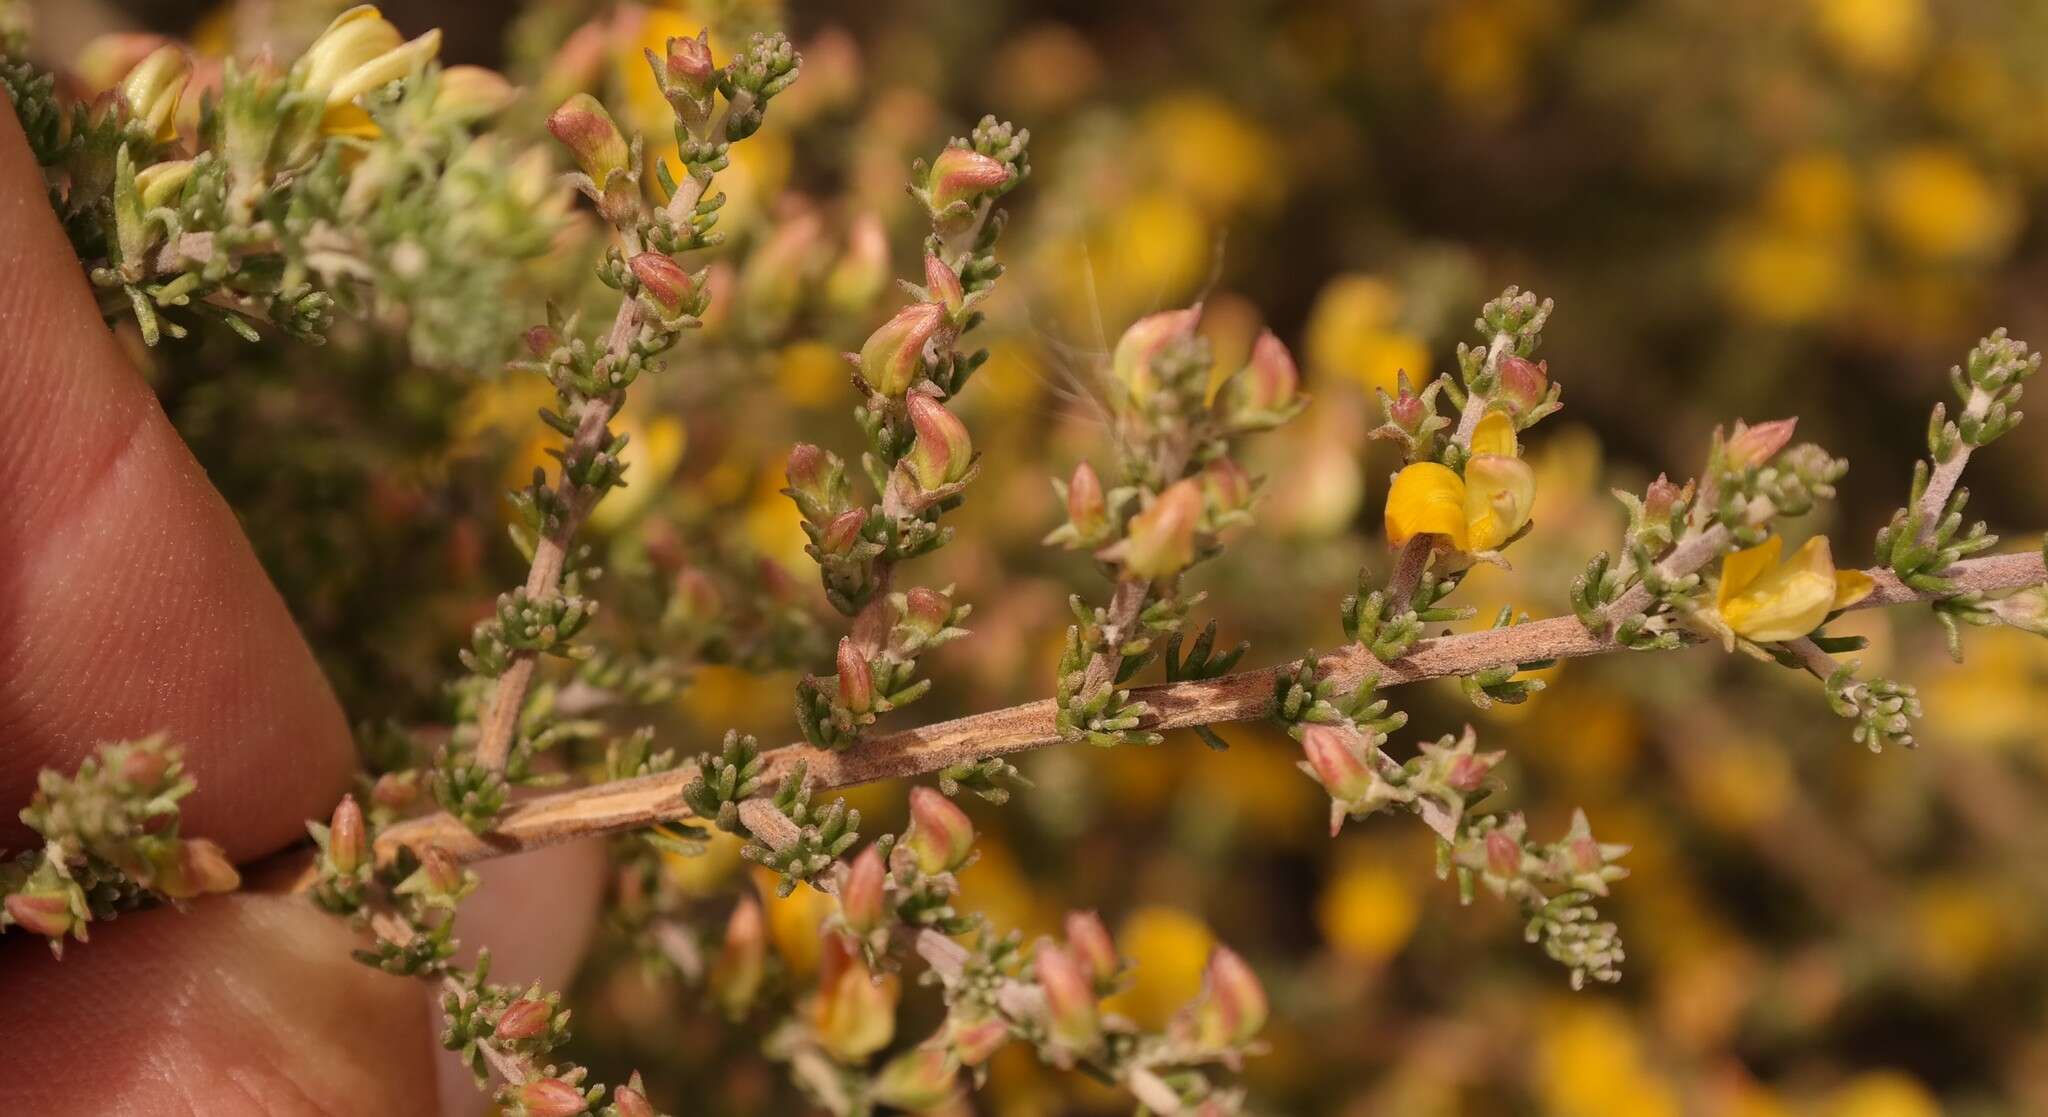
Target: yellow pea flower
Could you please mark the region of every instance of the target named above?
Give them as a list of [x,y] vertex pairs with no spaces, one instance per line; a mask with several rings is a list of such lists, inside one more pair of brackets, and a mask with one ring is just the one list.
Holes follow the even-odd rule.
[[376,126],[354,99],[391,82],[414,74],[438,53],[441,34],[437,28],[407,42],[374,5],[359,5],[339,14],[309,47],[294,69],[300,88],[322,95],[326,106],[320,129],[329,134],[371,138],[379,134]]
[[1810,538],[1788,561],[1780,562],[1783,539],[1774,534],[1757,546],[1729,554],[1723,564],[1716,605],[1723,621],[1731,631],[1758,642],[1798,639],[1817,628],[1829,613],[1867,597],[1874,585],[1869,577],[1859,571],[1836,571],[1829,542],[1823,535]]
[[1388,542],[1399,547],[1418,535],[1442,535],[1456,551],[1477,552],[1495,550],[1512,538],[1529,520],[1535,497],[1534,472],[1519,457],[1511,419],[1495,412],[1483,419],[1474,433],[1472,449],[1476,452],[1466,463],[1463,475],[1434,461],[1409,464],[1396,475],[1388,495],[1385,518]]

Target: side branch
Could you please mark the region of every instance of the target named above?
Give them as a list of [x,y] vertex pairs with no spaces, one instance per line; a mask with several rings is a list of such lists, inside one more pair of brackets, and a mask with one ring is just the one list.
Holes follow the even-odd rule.
[[[479,837],[446,813],[393,824],[377,837],[377,856],[388,859],[402,846],[439,846],[465,861],[512,854],[585,836],[635,829],[691,816],[681,792],[696,776],[691,768],[537,797],[507,809],[497,828]],[[900,731],[836,753],[792,744],[764,754],[763,785],[774,786],[801,761],[821,789],[931,773],[946,767],[1060,743],[1054,701],[1047,699]],[[1347,688],[1372,673],[1383,688],[1540,660],[1576,658],[1626,650],[1609,638],[1592,636],[1575,617],[1566,616],[1499,629],[1489,629],[1422,640],[1405,657],[1381,665],[1362,646],[1347,647],[1321,659],[1317,671]],[[1297,671],[1299,662],[1211,679],[1138,688],[1131,696],[1151,708],[1145,728],[1165,730],[1269,717],[1277,675]],[[1947,571],[1956,591],[2001,592],[2048,582],[2040,551],[1966,560]],[[1875,590],[1852,609],[1931,600],[1935,595],[1910,589],[1887,569],[1869,569]]]

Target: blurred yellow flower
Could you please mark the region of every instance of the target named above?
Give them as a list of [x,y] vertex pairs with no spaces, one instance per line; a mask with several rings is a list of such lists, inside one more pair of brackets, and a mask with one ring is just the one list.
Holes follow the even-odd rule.
[[755,867],[753,877],[767,917],[769,937],[777,952],[791,972],[798,976],[808,975],[818,967],[821,953],[820,931],[826,920],[838,910],[834,899],[807,886],[799,887],[785,897],[776,896],[777,874],[762,867]]
[[2003,956],[2010,941],[2010,926],[2000,893],[2006,886],[1992,882],[1953,877],[1938,877],[1922,883],[1911,899],[1908,915],[1909,933],[1907,937],[1921,967],[1933,975],[1952,981],[1968,981]]
[[1944,740],[1959,746],[1987,749],[2026,744],[2048,759],[2048,742],[2038,729],[2048,722],[2048,644],[2038,637],[2009,628],[1991,628],[1972,635],[1967,664],[1943,664],[1921,688],[1928,720],[1943,727]]
[[1530,45],[1553,15],[1554,5],[1546,0],[1464,0],[1434,5],[1436,17],[1429,27],[1423,46],[1425,62],[1446,92],[1468,112],[1487,117],[1508,116],[1520,106],[1525,87]]
[[1767,322],[1798,323],[1820,318],[1840,303],[1852,275],[1849,242],[1844,238],[1812,235],[1781,229],[1769,224],[1744,224],[1730,231],[1719,243],[1714,258],[1716,275],[1724,297],[1739,312]]
[[692,856],[666,851],[661,852],[664,873],[685,895],[693,897],[713,897],[726,891],[733,876],[744,863],[740,853],[744,841],[735,835],[713,829],[703,843],[705,851],[700,855]]
[[1875,193],[1879,218],[1889,236],[1908,252],[1932,261],[1981,260],[2002,256],[2015,236],[2022,211],[2011,188],[1994,182],[1962,151],[1950,145],[1930,144],[1905,149],[1889,155],[1875,170]]
[[591,510],[587,520],[588,528],[600,533],[608,533],[630,523],[658,497],[681,463],[686,444],[686,431],[679,419],[666,415],[657,415],[643,420],[630,405],[613,424],[614,432],[629,438],[619,457],[627,467],[624,486],[613,490]]
[[1821,1111],[1822,1117],[1942,1117],[1942,1108],[1932,1094],[1916,1079],[1896,1071],[1873,1071],[1852,1078],[1832,1093]]
[[776,385],[781,398],[794,405],[802,407],[824,407],[840,401],[847,396],[849,370],[846,360],[829,345],[819,341],[799,341],[783,348],[778,357],[775,371]]
[[1212,213],[1225,214],[1242,208],[1269,206],[1283,194],[1285,183],[1279,172],[1279,153],[1267,130],[1227,102],[1207,93],[1186,93],[1163,97],[1144,111],[1140,129],[1168,187],[1177,193],[1194,198]]
[[1860,571],[1836,571],[1826,536],[1813,536],[1787,561],[1780,563],[1783,539],[1774,534],[1758,546],[1730,553],[1724,560],[1716,605],[1724,623],[1735,633],[1758,642],[1791,640],[1815,630],[1830,611],[1849,605],[1871,593],[1872,581]]
[[1395,393],[1398,372],[1406,371],[1411,383],[1419,387],[1429,379],[1430,359],[1423,340],[1397,325],[1404,301],[1388,281],[1375,276],[1352,274],[1333,278],[1323,289],[1313,306],[1306,329],[1305,348],[1310,366],[1319,375],[1336,377],[1366,388]]
[[1550,1013],[1539,1035],[1538,1061],[1542,1097],[1547,1111],[1560,1117],[1679,1117],[1683,1110],[1670,1084],[1644,1065],[1634,1023],[1618,1007],[1588,999],[1563,1004]]
[[1198,211],[1181,195],[1166,191],[1153,191],[1137,195],[1109,218],[1109,232],[1095,261],[1099,274],[1114,280],[1114,288],[1122,297],[1169,301],[1191,289],[1206,273],[1210,259],[1209,227]]
[[1120,954],[1135,961],[1129,986],[1103,1003],[1106,1010],[1126,1015],[1148,1029],[1162,1027],[1173,1013],[1195,997],[1200,988],[1202,973],[1216,940],[1204,921],[1183,910],[1159,905],[1136,908],[1122,923],[1117,937]]
[[1339,954],[1354,961],[1377,965],[1398,952],[1411,938],[1419,916],[1419,906],[1413,886],[1386,857],[1353,856],[1327,883],[1317,907],[1318,922],[1326,941]]
[[1823,151],[1798,154],[1783,161],[1773,172],[1764,190],[1764,213],[1778,229],[1813,236],[1826,236],[1848,233],[1857,214],[1858,188],[1855,172],[1846,159],[1836,152]]
[[1824,44],[1845,63],[1869,73],[1888,76],[1900,74],[1920,58],[1928,39],[1927,14],[1923,0],[1810,0],[1815,31]]
[[1795,776],[1784,748],[1772,741],[1746,738],[1719,742],[1700,750],[1689,770],[1686,788],[1692,803],[1707,821],[1730,831],[1740,831],[1766,823],[1780,814],[1796,789]]

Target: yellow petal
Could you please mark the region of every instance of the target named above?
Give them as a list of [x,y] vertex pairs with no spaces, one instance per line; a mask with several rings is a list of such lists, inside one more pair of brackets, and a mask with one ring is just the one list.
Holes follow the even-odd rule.
[[1475,551],[1493,550],[1503,545],[1528,522],[1535,498],[1535,480],[1533,470],[1518,458],[1488,454],[1473,457],[1466,465],[1464,477],[1465,490],[1463,504],[1468,530],[1468,548]]
[[1772,534],[1758,546],[1730,553],[1723,561],[1717,604],[1724,607],[1735,597],[1743,592],[1758,578],[1778,565],[1782,551],[1782,538]]
[[438,53],[441,36],[439,29],[433,29],[412,40],[364,61],[338,78],[326,93],[327,104],[332,105],[353,101],[358,96],[414,74]]
[[1446,536],[1457,549],[1464,550],[1467,544],[1466,494],[1464,481],[1451,469],[1435,462],[1418,462],[1406,466],[1396,475],[1388,494],[1385,515],[1386,534],[1389,542],[1398,547],[1417,535],[1432,534]]
[[322,116],[321,131],[327,135],[371,139],[376,139],[382,132],[365,110],[351,103],[344,102],[329,106]]
[[1759,642],[1783,641],[1803,636],[1817,628],[1834,606],[1837,582],[1827,538],[1818,535],[1801,547],[1790,560],[1757,576],[1743,590],[1730,596],[1724,585],[1720,609],[1724,622],[1737,633]]
[[1833,609],[1842,609],[1861,601],[1873,592],[1875,584],[1870,576],[1859,570],[1836,571],[1834,575],[1836,588]]
[[1513,421],[1505,412],[1489,411],[1476,425],[1470,445],[1471,452],[1475,455],[1493,455],[1512,458],[1519,456],[1519,447]]

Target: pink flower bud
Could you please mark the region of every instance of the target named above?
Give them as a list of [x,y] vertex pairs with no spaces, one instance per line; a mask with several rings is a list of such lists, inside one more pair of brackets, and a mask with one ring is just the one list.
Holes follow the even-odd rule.
[[1468,793],[1477,790],[1483,785],[1498,759],[1498,755],[1484,756],[1465,752],[1457,756],[1451,763],[1445,777],[1447,783],[1455,790]]
[[915,587],[905,594],[903,623],[928,641],[947,627],[954,612],[952,601],[944,594],[925,587]]
[[1149,506],[1132,517],[1125,540],[1114,549],[1113,555],[1129,574],[1142,578],[1161,579],[1173,577],[1191,565],[1195,556],[1195,536],[1205,507],[1200,486],[1193,479],[1183,479],[1170,486]]
[[1738,420],[1726,444],[1725,460],[1728,467],[1739,470],[1759,467],[1769,462],[1788,444],[1796,429],[1797,417],[1792,417],[1749,426]]
[[1115,979],[1121,968],[1121,961],[1110,935],[1098,914],[1092,911],[1072,911],[1065,916],[1064,926],[1067,949],[1086,968],[1096,986],[1100,987]]
[[716,620],[723,611],[722,597],[716,583],[709,574],[697,567],[686,567],[676,574],[669,607],[671,615],[686,625],[704,625]]
[[1142,405],[1156,393],[1158,380],[1151,363],[1169,344],[1192,337],[1200,318],[1200,307],[1160,312],[1141,318],[1128,327],[1115,346],[1111,361],[1112,375],[1121,384],[1132,401]]
[[169,768],[169,760],[160,748],[131,747],[122,758],[118,772],[120,780],[132,788],[147,791],[157,789],[162,782]]
[[559,1078],[542,1078],[527,1082],[516,1091],[517,1112],[523,1117],[574,1117],[587,1111],[584,1095],[580,1090]]
[[1484,840],[1484,849],[1488,871],[1496,877],[1509,878],[1518,876],[1521,870],[1522,849],[1515,839],[1499,828],[1488,832]]
[[1598,843],[1589,834],[1575,837],[1566,843],[1566,850],[1573,872],[1582,874],[1596,872],[1605,866],[1606,862]]
[[839,897],[842,916],[849,928],[859,935],[865,936],[883,926],[885,919],[885,886],[887,875],[885,864],[877,848],[870,844],[853,861],[842,884]]
[[905,460],[920,489],[929,492],[959,481],[965,476],[972,462],[973,453],[971,441],[964,424],[935,398],[923,393],[915,393],[908,398],[908,409],[915,436],[913,447]]
[[1104,490],[1097,474],[1089,463],[1083,462],[1076,466],[1069,480],[1066,493],[1067,514],[1070,522],[1083,540],[1096,539],[1108,530],[1107,508]]
[[1498,368],[1500,394],[1513,415],[1524,415],[1541,404],[1549,391],[1549,379],[1547,373],[1547,361],[1532,362],[1523,357],[1510,355],[1502,358]]
[[924,261],[927,293],[934,302],[943,308],[948,317],[957,317],[963,309],[965,295],[959,276],[952,268],[935,255],[927,255]]
[[372,787],[370,799],[380,807],[394,811],[404,811],[417,801],[420,789],[417,778],[402,773],[386,773],[378,778]]
[[352,795],[345,795],[332,814],[328,836],[327,855],[330,866],[340,875],[351,875],[362,864],[367,852],[366,826],[362,811]]
[[550,327],[538,325],[526,330],[523,335],[523,341],[529,353],[536,358],[547,359],[560,344],[559,335]]
[[1231,458],[1223,457],[1210,462],[1198,476],[1210,509],[1218,516],[1248,508],[1252,500],[1254,485],[1248,474]]
[[934,303],[914,303],[900,310],[872,334],[861,348],[859,374],[872,391],[891,398],[904,396],[922,373],[925,349],[944,324],[943,308]]
[[1430,413],[1422,398],[1404,384],[1399,394],[1388,404],[1388,416],[1390,421],[1403,430],[1412,434],[1419,433],[1422,424]]
[[858,647],[848,638],[842,638],[837,648],[836,659],[839,704],[856,714],[865,713],[873,709],[875,698],[873,678],[869,663]]
[[1660,473],[1659,477],[1649,485],[1644,498],[1644,510],[1646,517],[1652,520],[1661,520],[1670,516],[1673,510],[1680,501],[1688,498],[1690,494],[1690,482],[1683,488],[1671,482],[1665,474]]
[[971,822],[961,809],[940,793],[928,787],[912,788],[910,796],[911,825],[903,843],[919,870],[927,874],[948,872],[963,866],[972,852],[975,835]]
[[639,1077],[636,1072],[630,1084],[618,1088],[612,1096],[612,1103],[617,1112],[617,1117],[657,1117],[656,1112],[639,1085]]
[[1231,381],[1232,415],[1242,421],[1283,413],[1295,403],[1299,394],[1299,372],[1290,352],[1272,331],[1264,330],[1254,344],[1250,361]]
[[819,447],[808,443],[797,443],[791,450],[787,460],[786,477],[791,490],[828,510],[839,471],[831,456]]
[[1338,800],[1351,801],[1366,797],[1372,789],[1375,777],[1364,756],[1364,743],[1354,729],[1318,723],[1305,726],[1302,733],[1302,744],[1311,769],[1329,793]]
[[427,883],[434,891],[447,895],[453,895],[461,891],[466,883],[465,872],[459,860],[440,845],[427,846],[421,856],[421,870]]
[[1196,1014],[1198,1038],[1207,1046],[1218,1048],[1241,1046],[1254,1038],[1266,1021],[1268,1014],[1267,997],[1256,975],[1241,957],[1227,947],[1218,945],[1212,953],[1203,980],[1203,989]]
[[718,74],[708,43],[708,32],[701,32],[695,37],[676,37],[667,40],[664,70],[671,88],[679,90],[694,100],[702,100],[710,94]]
[[1083,1050],[1093,1046],[1101,1034],[1093,983],[1072,955],[1049,940],[1042,940],[1035,953],[1035,973],[1045,996],[1048,1030],[1055,1042],[1072,1049]]
[[552,1008],[542,1000],[522,998],[511,1002],[500,1015],[493,1033],[497,1040],[508,1043],[535,1038],[547,1033],[553,1014]]
[[184,839],[180,844],[180,876],[184,887],[181,894],[166,887],[166,892],[176,897],[223,893],[235,890],[240,884],[239,874],[220,846],[207,838]]
[[868,516],[866,508],[856,507],[841,513],[828,522],[819,534],[818,546],[826,555],[841,556],[850,554],[859,541]]
[[923,1112],[937,1107],[953,1093],[959,1064],[953,1053],[943,1047],[922,1046],[892,1059],[875,1077],[871,1095],[874,1100],[891,1107],[914,1112]]
[[60,892],[32,892],[24,891],[7,895],[4,902],[5,912],[13,922],[30,932],[52,938],[63,936],[74,927],[74,919],[67,896]]
[[674,259],[663,253],[649,251],[636,254],[629,262],[630,269],[640,284],[641,290],[668,318],[674,318],[686,312],[694,301],[696,283],[692,278]]
[[736,1018],[745,1014],[757,995],[764,975],[766,952],[765,926],[760,905],[752,896],[743,896],[729,917],[721,950],[711,976],[713,992],[729,1016]]
[[581,170],[602,191],[611,174],[627,170],[630,154],[627,143],[610,115],[596,98],[586,93],[578,93],[569,98],[548,118],[547,127],[550,133],[569,150]]
[[948,146],[932,163],[925,183],[925,196],[928,207],[934,215],[942,214],[955,204],[969,202],[984,192],[1002,186],[1010,180],[1011,172],[1005,164],[968,148]]
[[991,1016],[969,1023],[956,1023],[951,1027],[949,1036],[953,1049],[961,1062],[968,1066],[978,1066],[994,1056],[1010,1039],[1009,1024],[999,1017]]

